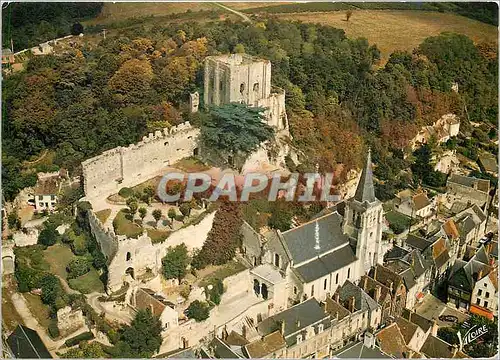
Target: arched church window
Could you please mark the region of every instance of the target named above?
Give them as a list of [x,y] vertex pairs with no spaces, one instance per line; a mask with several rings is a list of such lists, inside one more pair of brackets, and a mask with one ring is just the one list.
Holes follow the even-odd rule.
[[350,277],[350,268],[348,268],[347,278],[349,279]]
[[255,83],[254,83],[253,87],[253,91],[256,92],[260,91],[259,90],[259,83],[257,82]]
[[324,290],[328,289],[327,288],[327,279],[324,279]]
[[279,254],[276,253],[274,257],[274,264],[276,267],[280,267],[280,258]]
[[311,297],[315,296],[314,295],[314,285],[312,285],[311,288]]
[[243,96],[243,92],[245,91],[245,83],[241,83],[240,86],[240,92]]
[[295,286],[294,285],[293,290],[294,295],[297,295],[298,291],[297,287]]
[[131,253],[129,252],[127,252],[126,257],[126,261],[130,261],[131,259]]
[[336,284],[338,284],[339,280],[339,275],[337,272],[336,277]]

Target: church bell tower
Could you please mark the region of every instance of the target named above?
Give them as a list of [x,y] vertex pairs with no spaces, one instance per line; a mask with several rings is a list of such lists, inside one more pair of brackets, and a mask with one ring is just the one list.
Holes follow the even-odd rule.
[[372,266],[383,261],[383,255],[381,249],[382,231],[384,214],[383,213],[382,203],[375,197],[371,158],[371,151],[369,150],[366,162],[361,175],[354,197],[347,200],[343,226],[344,232],[350,236],[355,245],[355,255],[359,259],[358,278],[367,273]]

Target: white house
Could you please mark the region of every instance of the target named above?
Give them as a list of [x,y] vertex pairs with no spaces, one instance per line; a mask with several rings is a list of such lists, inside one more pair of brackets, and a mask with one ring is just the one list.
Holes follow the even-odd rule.
[[472,294],[471,303],[471,309],[473,305],[481,307],[486,309],[492,312],[496,316],[498,316],[498,272],[496,268],[484,276],[482,270],[478,274],[478,279],[475,284]]

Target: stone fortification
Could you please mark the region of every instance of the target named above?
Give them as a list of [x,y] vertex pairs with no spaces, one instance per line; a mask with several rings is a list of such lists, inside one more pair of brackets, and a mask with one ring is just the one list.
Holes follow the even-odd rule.
[[154,275],[160,274],[162,265],[161,259],[165,256],[168,246],[176,246],[182,243],[186,244],[189,252],[196,248],[201,248],[207,237],[209,231],[211,230],[215,212],[206,215],[204,219],[195,225],[191,225],[174,232],[164,242],[154,244],[149,236],[145,232],[137,238],[128,238],[123,235],[116,235],[112,229],[106,230],[104,226],[97,218],[93,212],[89,211],[88,215],[92,233],[100,245],[101,249],[107,260],[108,268],[108,281],[107,286],[108,290],[113,291],[120,289],[127,277],[131,276],[135,279],[149,272]]
[[134,186],[159,174],[162,169],[183,158],[195,155],[198,151],[197,138],[199,134],[199,129],[193,127],[188,122],[144,136],[142,141],[136,144],[132,144],[127,147],[118,147],[107,151],[82,163],[82,168],[84,179],[84,191],[87,199],[105,196],[118,192],[120,188]]

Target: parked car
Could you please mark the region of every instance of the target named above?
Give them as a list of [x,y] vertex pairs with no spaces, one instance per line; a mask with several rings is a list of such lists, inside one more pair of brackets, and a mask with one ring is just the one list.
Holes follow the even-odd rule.
[[451,322],[454,323],[458,322],[458,318],[456,316],[452,315],[441,315],[440,317],[439,315],[439,320],[447,322]]

